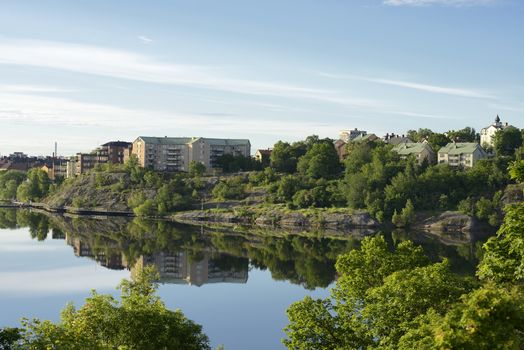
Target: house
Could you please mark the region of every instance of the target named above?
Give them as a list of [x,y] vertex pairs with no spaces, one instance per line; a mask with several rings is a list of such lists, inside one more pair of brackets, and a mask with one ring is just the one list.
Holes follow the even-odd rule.
[[267,166],[270,162],[270,158],[272,151],[273,150],[269,148],[267,149],[258,149],[255,153],[255,160],[263,164],[267,164]]
[[497,115],[494,122],[490,125],[486,127],[481,129],[480,136],[480,144],[485,148],[493,147],[494,145],[494,135],[495,135],[497,131],[502,130],[510,126],[507,122],[503,124],[501,121],[499,116]]
[[356,138],[357,137],[362,135],[363,136],[367,134],[367,131],[361,130],[359,130],[356,128],[352,130],[342,130],[339,135],[340,140],[341,140],[347,143],[348,142]]
[[216,161],[220,156],[227,154],[235,156],[241,155],[249,158],[251,148],[250,141],[246,139],[225,139],[192,137],[151,137],[139,136],[133,143],[132,152],[137,158],[140,166],[153,169],[159,171],[187,171],[191,161],[201,162],[207,169],[218,168]]
[[373,142],[380,139],[379,138],[374,134],[368,134],[362,135],[362,134],[356,137],[351,140],[353,142]]
[[395,146],[404,143],[413,143],[413,142],[410,138],[405,136],[406,135],[397,135],[393,133],[390,134],[388,133],[382,138],[385,143],[390,144]]
[[402,159],[406,158],[409,156],[414,156],[419,164],[421,164],[426,161],[430,164],[434,164],[436,160],[436,156],[432,148],[426,143],[419,143],[407,142],[405,143],[401,143],[395,146],[392,150],[399,154]]
[[473,167],[478,160],[488,157],[488,155],[484,149],[477,143],[458,143],[454,142],[448,144],[440,149],[438,153],[438,164],[446,163],[454,167],[458,167],[469,168]]

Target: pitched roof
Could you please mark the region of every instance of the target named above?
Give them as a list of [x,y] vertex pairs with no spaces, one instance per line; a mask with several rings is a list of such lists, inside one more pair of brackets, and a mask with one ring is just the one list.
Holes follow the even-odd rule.
[[427,144],[423,143],[419,143],[408,142],[399,144],[392,149],[401,155],[405,155],[418,154],[422,152],[423,150],[427,149],[432,152],[432,151],[431,147]]
[[270,155],[272,153],[272,149],[259,149],[256,151],[262,155]]
[[396,145],[403,143],[413,143],[413,142],[410,138],[406,137],[394,136],[384,140],[387,144]]
[[442,147],[439,151],[439,153],[446,153],[450,155],[468,154],[476,152],[474,151],[480,148],[481,152],[486,153],[478,143],[448,143],[446,146]]
[[373,141],[377,139],[379,138],[374,134],[368,134],[364,135],[360,134],[351,140],[353,142],[354,142]]

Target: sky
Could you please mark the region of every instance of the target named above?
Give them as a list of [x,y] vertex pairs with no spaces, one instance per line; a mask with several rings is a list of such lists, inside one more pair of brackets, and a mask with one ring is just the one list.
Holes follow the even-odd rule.
[[107,0],[1,0],[0,8],[0,155],[21,151],[34,155],[50,155],[57,141],[59,156],[87,152],[108,141],[117,140],[133,141],[137,136],[192,136],[251,139],[252,149],[271,147],[277,140],[296,141],[313,134],[336,139],[341,130],[358,128],[381,136],[389,132],[401,134],[410,129],[427,128],[440,132],[470,126],[478,130],[492,123],[496,115],[513,125],[523,127],[524,115],[524,1],[518,0],[219,0],[180,1],[176,0],[127,1]]

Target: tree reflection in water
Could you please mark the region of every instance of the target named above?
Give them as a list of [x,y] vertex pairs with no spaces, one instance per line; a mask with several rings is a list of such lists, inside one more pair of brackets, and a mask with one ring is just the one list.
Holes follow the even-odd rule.
[[[31,237],[38,240],[53,239],[64,239],[73,249],[75,255],[96,260],[100,265],[110,269],[130,269],[132,276],[138,267],[155,265],[160,273],[160,282],[189,284],[199,286],[208,283],[247,283],[249,268],[268,269],[275,280],[284,280],[311,289],[328,286],[336,278],[334,266],[338,255],[358,247],[363,232],[341,233],[328,237],[317,234],[294,234],[269,230],[253,229],[233,230],[229,228],[205,228],[168,222],[118,217],[100,218],[72,217],[24,210],[0,209],[0,228],[13,229],[19,227],[28,227]],[[433,260],[439,260],[443,257],[448,257],[456,271],[471,273],[474,269],[479,243],[469,242],[446,246],[431,236],[397,230],[391,233],[382,233],[390,243],[410,239],[422,245],[427,255]]]

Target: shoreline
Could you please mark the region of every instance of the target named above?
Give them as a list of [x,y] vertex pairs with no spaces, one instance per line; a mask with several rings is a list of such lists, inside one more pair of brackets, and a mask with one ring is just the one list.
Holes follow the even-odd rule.
[[[388,223],[380,223],[371,217],[367,212],[357,211],[325,209],[305,210],[287,210],[283,208],[238,207],[225,210],[192,210],[174,213],[166,216],[158,217],[144,217],[144,219],[158,221],[166,221],[195,226],[219,226],[226,227],[239,226],[256,230],[264,229],[271,230],[282,230],[297,233],[303,233],[307,232],[329,236],[335,235],[351,235],[357,232],[364,235],[383,230],[393,230],[397,228]],[[473,218],[456,212],[444,212],[442,213],[421,213],[416,223],[408,229],[420,231],[450,242],[469,240],[474,241],[490,235],[497,229],[485,227]],[[0,208],[13,209],[32,209],[44,211],[49,213],[74,215],[86,217],[120,217],[135,218],[139,217],[131,211],[113,211],[102,208],[51,207],[43,203],[5,202],[0,202]]]

